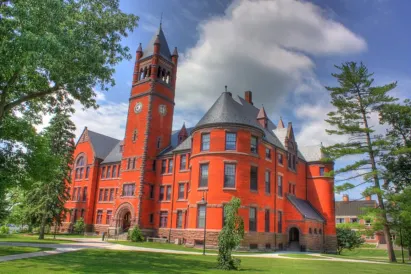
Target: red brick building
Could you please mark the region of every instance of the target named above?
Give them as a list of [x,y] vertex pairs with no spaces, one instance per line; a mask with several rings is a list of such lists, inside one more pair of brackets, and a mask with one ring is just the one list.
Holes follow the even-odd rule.
[[[323,175],[334,166],[321,164],[321,146],[299,147],[294,138],[292,123],[285,126],[282,120],[276,125],[267,117],[265,110],[254,106],[251,92],[247,90],[243,99],[224,91],[195,127],[172,131],[178,58],[177,48],[171,53],[161,27],[143,51],[140,43],[136,56],[125,136],[122,141],[93,132],[85,128],[77,144],[71,186],[72,199],[66,205],[72,211],[61,229],[66,232],[77,218],[84,217],[88,230],[97,232],[123,233],[133,226],[138,225],[146,235],[168,238],[172,242],[177,240],[189,246],[202,244],[204,228],[206,222],[206,246],[216,246],[218,234],[223,225],[223,206],[234,196],[241,198],[242,206],[239,212],[244,219],[246,235],[241,247],[253,249],[299,249],[301,245],[310,250],[336,251],[334,180]],[[206,197],[206,205],[202,197]]]

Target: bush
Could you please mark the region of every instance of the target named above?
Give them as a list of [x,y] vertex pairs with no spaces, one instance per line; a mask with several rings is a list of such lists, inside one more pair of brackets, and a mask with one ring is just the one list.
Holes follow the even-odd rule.
[[0,235],[3,234],[9,234],[10,230],[9,232],[9,227],[8,227],[5,225],[4,225],[0,227]]
[[77,220],[73,227],[74,232],[78,233],[79,234],[84,233],[85,227],[84,219],[82,218],[81,218]]
[[337,227],[337,250],[338,254],[341,254],[342,250],[345,249],[352,250],[359,247],[365,242],[358,233],[348,228],[341,228]]
[[141,230],[136,226],[130,231],[129,232],[129,239],[133,242],[140,242],[144,241],[144,236],[142,234]]

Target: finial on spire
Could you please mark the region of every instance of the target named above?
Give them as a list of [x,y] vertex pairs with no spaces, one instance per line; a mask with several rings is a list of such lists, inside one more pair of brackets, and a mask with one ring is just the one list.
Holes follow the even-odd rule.
[[227,85],[225,85],[225,92],[227,92]]
[[162,22],[163,12],[161,12],[160,23],[160,28],[162,28]]

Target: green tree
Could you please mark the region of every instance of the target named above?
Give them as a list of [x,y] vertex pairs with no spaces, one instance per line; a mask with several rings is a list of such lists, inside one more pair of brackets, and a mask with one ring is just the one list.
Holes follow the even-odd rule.
[[240,199],[234,196],[231,201],[227,204],[224,207],[225,220],[223,229],[220,232],[218,238],[218,268],[226,270],[238,269],[241,261],[237,258],[232,258],[232,251],[238,247],[241,241],[244,237],[244,224],[243,219],[239,216],[238,211],[241,205]]
[[30,166],[34,169],[29,171],[37,181],[33,182],[33,186],[27,194],[25,202],[28,212],[30,222],[33,226],[36,224],[40,226],[39,239],[44,239],[44,230],[46,226],[53,224],[58,225],[66,211],[63,204],[69,199],[69,194],[66,185],[70,180],[70,167],[73,161],[74,144],[73,140],[75,127],[71,120],[67,111],[59,111],[52,119],[49,126],[39,139],[39,143],[32,158],[28,161],[32,163]]
[[144,238],[141,232],[141,231],[138,226],[135,226],[129,233],[129,237],[132,242],[140,242],[144,241]]
[[364,239],[362,239],[360,234],[356,232],[349,228],[345,228],[337,227],[336,231],[337,241],[337,253],[340,254],[345,249],[352,250],[359,247],[364,243]]
[[50,0],[46,1],[30,0],[1,1],[0,10],[0,37],[2,37],[0,44],[0,125],[6,114],[13,110],[17,110],[28,116],[38,118],[44,112],[54,110],[57,104],[71,104],[73,99],[79,100],[85,107],[96,107],[94,87],[99,86],[105,90],[109,86],[114,84],[113,74],[115,66],[124,59],[130,59],[129,49],[121,45],[121,39],[137,26],[138,16],[124,13],[119,9],[119,0],[102,0],[98,1],[90,0]]
[[79,234],[83,233],[85,229],[85,225],[84,220],[85,219],[81,218],[77,220],[73,227],[74,231]]
[[378,156],[381,152],[381,147],[386,143],[377,136],[373,135],[374,131],[370,123],[370,115],[378,113],[378,109],[383,105],[396,101],[386,93],[396,87],[396,82],[381,86],[373,86],[374,81],[373,76],[363,64],[358,64],[354,62],[348,62],[336,67],[340,72],[331,74],[338,82],[340,86],[334,87],[325,87],[331,93],[331,102],[335,109],[328,114],[327,123],[333,127],[326,130],[330,135],[347,136],[347,141],[335,144],[324,148],[324,153],[330,157],[324,160],[335,160],[347,156],[356,156],[360,159],[353,163],[333,172],[333,175],[346,173],[351,174],[356,174],[344,179],[344,181],[355,178],[362,178],[363,182],[360,184],[372,184],[367,190],[366,194],[376,194],[378,198],[379,208],[379,217],[383,225],[383,229],[387,242],[387,249],[390,261],[395,262],[396,260],[391,239],[390,229],[384,204],[383,193],[380,183],[381,170],[378,165]]

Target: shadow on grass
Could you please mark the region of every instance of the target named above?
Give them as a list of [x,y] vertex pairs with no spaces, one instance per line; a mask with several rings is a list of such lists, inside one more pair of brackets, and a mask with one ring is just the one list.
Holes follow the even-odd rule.
[[[111,250],[108,252],[104,250],[89,249],[76,252],[65,253],[57,256],[39,257],[31,259],[31,264],[22,264],[19,269],[27,268],[27,272],[35,264],[42,264],[45,271],[48,272],[57,271],[83,273],[163,273],[169,274],[196,273],[212,272],[221,273],[216,267],[217,265],[216,256],[208,256],[194,255],[190,256],[182,255],[158,253],[149,253]],[[245,272],[254,273],[261,272],[261,269],[241,268],[240,272]]]

